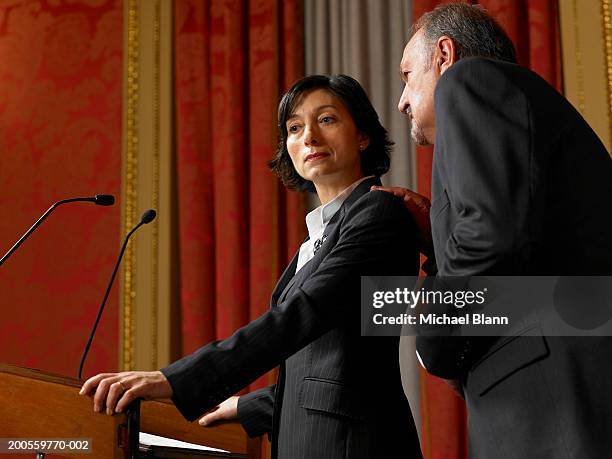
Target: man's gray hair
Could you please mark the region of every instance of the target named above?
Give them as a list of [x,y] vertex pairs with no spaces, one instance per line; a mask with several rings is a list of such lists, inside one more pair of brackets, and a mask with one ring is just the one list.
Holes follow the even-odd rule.
[[431,65],[431,57],[433,53],[435,42],[442,36],[447,36],[452,39],[455,44],[459,59],[472,56],[488,57],[513,63],[517,62],[515,47],[506,33],[496,20],[483,9],[476,5],[471,5],[464,3],[452,3],[439,6],[433,10],[422,15],[412,27],[412,36],[423,28],[423,35],[428,52],[427,65]]

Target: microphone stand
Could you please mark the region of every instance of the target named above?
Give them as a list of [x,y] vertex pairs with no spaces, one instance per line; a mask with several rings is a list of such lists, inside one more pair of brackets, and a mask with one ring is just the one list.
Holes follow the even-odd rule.
[[151,222],[156,217],[156,212],[151,209],[143,214],[141,220],[126,236],[122,245],[119,256],[115,265],[108,285],[104,296],[100,306],[91,332],[83,353],[80,361],[77,378],[81,381],[82,372],[85,360],[91,345],[98,325],[100,320],[117,272],[121,261],[130,238],[135,231],[143,225]]
[[94,197],[82,197],[66,199],[57,202],[52,205],[8,251],[0,260],[0,266],[7,260],[50,214],[59,206],[67,203],[80,201],[81,202],[93,202],[99,205],[112,205],[114,202],[114,197],[110,195],[97,195]]

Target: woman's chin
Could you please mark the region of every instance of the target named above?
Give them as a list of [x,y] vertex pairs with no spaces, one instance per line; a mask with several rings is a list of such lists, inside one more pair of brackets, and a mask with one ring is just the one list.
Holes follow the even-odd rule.
[[326,182],[330,175],[324,168],[317,167],[310,170],[302,177],[306,180],[308,180],[314,183],[321,182],[321,181]]

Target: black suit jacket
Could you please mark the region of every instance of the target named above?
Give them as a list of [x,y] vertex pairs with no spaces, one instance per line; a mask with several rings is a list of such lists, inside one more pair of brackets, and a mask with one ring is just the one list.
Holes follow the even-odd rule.
[[421,457],[417,434],[409,406],[402,389],[399,369],[398,338],[369,338],[360,336],[360,275],[416,275],[418,268],[415,227],[400,200],[387,193],[367,191],[378,181],[368,179],[360,184],[346,200],[325,229],[326,240],[315,256],[294,276],[297,255],[283,274],[272,295],[270,310],[225,340],[210,344],[162,370],[173,387],[175,404],[187,419],[193,420],[280,363],[279,382],[274,386],[240,398],[239,416],[246,430],[252,435],[272,433],[273,456],[283,458],[356,458]]
[[[439,80],[435,94],[436,135],[433,165],[431,223],[439,276],[501,275],[565,275],[612,274],[612,160],[599,139],[575,109],[539,76],[519,66],[483,58],[468,58],[455,63]],[[612,448],[612,391],[612,338],[524,337],[519,329],[514,337],[449,339],[420,336],[416,345],[427,369],[438,376],[463,381],[468,406],[469,457],[488,458],[585,458],[608,457]]]

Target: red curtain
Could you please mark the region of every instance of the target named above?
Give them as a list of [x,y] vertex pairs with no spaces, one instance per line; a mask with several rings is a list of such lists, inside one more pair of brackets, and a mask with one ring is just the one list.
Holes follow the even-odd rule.
[[[175,2],[176,104],[180,261],[180,282],[182,321],[182,353],[186,354],[212,340],[225,337],[267,310],[271,293],[277,279],[304,237],[304,195],[286,191],[266,165],[276,149],[276,111],[280,96],[294,81],[303,75],[303,26],[301,0],[180,0]],[[252,386],[259,387],[271,382],[271,377],[265,377]]]
[[[0,4],[0,181],[2,188],[0,195],[0,253],[4,253],[54,201],[70,197],[109,193],[119,196],[121,184],[122,2],[111,0],[80,2],[56,0],[44,2],[8,1]],[[0,361],[76,376],[80,356],[113,267],[120,240],[120,206],[104,207],[77,203],[58,208],[0,269]],[[118,369],[118,292],[114,288],[89,356],[84,375]]]
[[[562,84],[558,6],[557,0],[481,0],[468,2],[479,4],[495,17],[505,29],[514,43],[518,54],[519,63],[534,70],[560,91]],[[422,448],[426,459],[443,459],[467,457],[466,424],[465,404],[438,378],[431,376],[420,370],[423,427]],[[417,147],[417,191],[431,198],[431,168],[433,151],[432,147]],[[425,0],[413,0],[413,18],[418,19],[422,14],[447,1]]]
[[562,91],[559,9],[557,0],[479,0],[478,2],[497,19],[507,32],[514,43],[517,50],[519,64],[530,68],[544,78],[559,91]]

